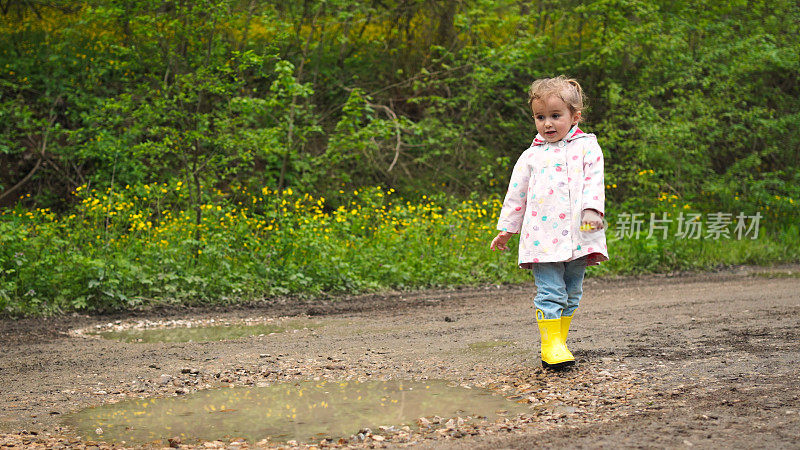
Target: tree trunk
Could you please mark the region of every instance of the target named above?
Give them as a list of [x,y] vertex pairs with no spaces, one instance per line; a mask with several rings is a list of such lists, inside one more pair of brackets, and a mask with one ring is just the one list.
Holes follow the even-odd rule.
[[440,4],[441,8],[439,16],[439,21],[436,39],[436,43],[446,48],[450,49],[455,39],[455,34],[454,21],[456,10],[458,6],[458,0],[448,0]]

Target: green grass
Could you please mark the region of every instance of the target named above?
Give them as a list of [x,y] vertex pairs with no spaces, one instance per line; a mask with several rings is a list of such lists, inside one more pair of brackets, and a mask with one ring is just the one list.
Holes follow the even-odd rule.
[[[58,215],[46,210],[7,210],[0,217],[0,313],[9,316],[36,316],[78,311],[102,311],[150,307],[156,305],[204,305],[249,302],[277,296],[301,296],[309,298],[393,289],[406,290],[476,284],[529,282],[533,276],[516,266],[516,251],[497,253],[488,250],[500,205],[500,200],[459,200],[445,197],[410,200],[395,197],[392,192],[375,188],[344,194],[333,201],[285,192],[235,190],[231,193],[209,192],[200,207],[200,222],[182,185],[133,186],[117,192],[77,192],[78,204],[73,210]],[[619,275],[709,269],[741,264],[767,265],[800,261],[800,241],[796,226],[765,221],[758,239],[677,239],[672,232],[667,239],[614,239],[614,216],[610,215],[609,243],[610,261],[589,269],[588,276]]]

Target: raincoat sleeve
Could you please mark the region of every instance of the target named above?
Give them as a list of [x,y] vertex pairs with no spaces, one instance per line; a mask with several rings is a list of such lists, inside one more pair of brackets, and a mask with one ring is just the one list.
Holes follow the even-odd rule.
[[589,209],[593,209],[599,212],[603,216],[605,215],[604,204],[605,197],[604,170],[604,162],[602,150],[593,138],[584,153],[583,162],[583,169],[584,179],[582,200],[583,198],[582,210]]
[[531,172],[527,162],[528,152],[524,152],[520,157],[514,167],[497,226],[497,230],[515,233],[519,233],[522,226],[525,212],[529,182],[530,182]]

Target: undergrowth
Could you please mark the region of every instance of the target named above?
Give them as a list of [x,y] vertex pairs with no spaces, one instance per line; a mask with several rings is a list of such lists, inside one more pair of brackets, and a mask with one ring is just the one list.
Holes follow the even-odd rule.
[[[205,305],[254,301],[275,296],[345,294],[393,289],[399,290],[490,283],[515,283],[533,280],[529,272],[516,268],[516,251],[500,253],[488,250],[501,204],[501,199],[456,199],[442,195],[408,200],[380,187],[340,193],[333,200],[287,191],[233,189],[228,193],[208,192],[199,204],[186,186],[179,182],[171,184],[151,184],[101,192],[79,187],[77,206],[65,213],[20,208],[6,211],[0,217],[0,311],[7,316],[49,315],[73,311],[104,311],[145,307],[162,304]],[[722,265],[791,262],[800,260],[800,243],[797,226],[791,224],[784,210],[765,211],[756,236],[752,211],[740,218],[749,229],[736,230],[738,211],[732,211],[727,236],[711,234],[708,212],[698,216],[706,228],[693,235],[679,236],[688,230],[683,222],[698,210],[668,201],[646,206],[670,219],[665,237],[661,229],[648,239],[649,213],[643,215],[640,235],[627,215],[609,208],[608,238],[611,261],[589,269],[589,276],[707,269]]]

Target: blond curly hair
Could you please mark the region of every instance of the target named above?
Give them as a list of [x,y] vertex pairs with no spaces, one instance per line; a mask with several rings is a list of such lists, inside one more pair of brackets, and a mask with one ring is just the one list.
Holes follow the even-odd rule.
[[545,78],[534,81],[529,88],[528,105],[533,112],[533,102],[539,99],[543,100],[551,96],[556,96],[565,102],[568,106],[572,114],[583,111],[586,106],[586,98],[582,88],[578,82],[574,79],[561,75],[554,78]]

